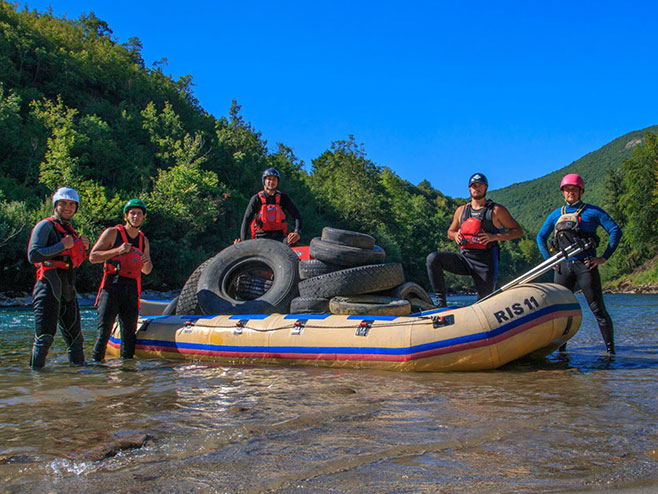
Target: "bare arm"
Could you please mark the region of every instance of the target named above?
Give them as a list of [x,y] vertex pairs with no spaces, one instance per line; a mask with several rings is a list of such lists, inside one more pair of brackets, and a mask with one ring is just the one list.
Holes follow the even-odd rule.
[[502,241],[515,239],[521,237],[523,233],[523,229],[504,206],[500,205],[496,205],[493,212],[492,218],[495,228],[504,229],[504,231],[494,234],[480,234],[480,238],[485,244],[494,241]]
[[89,257],[89,261],[92,263],[100,263],[119,255],[129,251],[133,247],[128,243],[124,243],[116,248],[112,248],[116,240],[117,230],[114,226],[105,230],[91,250]]
[[150,245],[147,238],[144,236],[144,252],[141,258],[143,264],[141,272],[146,275],[150,274],[153,268],[152,262],[150,258]]
[[454,214],[452,222],[447,232],[447,237],[452,240],[459,244],[463,238],[460,232],[459,233],[461,215],[465,206],[461,206],[457,208]]

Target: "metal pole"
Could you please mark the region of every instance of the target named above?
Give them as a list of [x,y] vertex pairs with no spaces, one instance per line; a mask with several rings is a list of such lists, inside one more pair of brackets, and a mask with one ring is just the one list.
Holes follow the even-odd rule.
[[477,301],[482,301],[520,284],[526,283],[542,275],[563,261],[592,247],[593,247],[591,239],[583,242],[577,242],[567,247],[529,271],[520,276],[488,295]]

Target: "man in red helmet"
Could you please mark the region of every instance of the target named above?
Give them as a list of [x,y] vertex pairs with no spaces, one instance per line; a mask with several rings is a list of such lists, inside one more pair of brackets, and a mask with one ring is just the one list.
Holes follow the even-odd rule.
[[[557,209],[549,215],[537,236],[537,243],[545,260],[551,255],[546,244],[552,232],[551,249],[556,252],[578,241],[591,241],[593,246],[587,250],[569,258],[558,265],[554,273],[554,282],[574,290],[577,282],[596,319],[609,356],[615,354],[613,321],[607,311],[604,303],[601,282],[598,266],[606,262],[616,248],[622,236],[621,229],[602,208],[581,202],[581,197],[584,192],[584,181],[578,174],[572,173],[564,176],[561,182],[560,188],[566,203],[563,207]],[[596,251],[599,241],[596,231],[600,225],[609,235],[608,243],[602,256],[598,257]],[[566,344],[561,347],[560,351],[566,350]]]
[[[244,214],[240,232],[240,238],[236,239],[234,243],[246,240],[250,238],[264,238],[287,242],[291,246],[300,239],[302,224],[301,214],[289,196],[277,189],[280,177],[279,172],[274,168],[269,168],[264,171],[262,176],[263,190],[252,196]],[[286,212],[292,216],[295,222],[294,231],[288,233]]]
[[475,173],[470,178],[468,183],[471,199],[467,204],[457,208],[447,234],[448,238],[456,242],[460,247],[461,253],[447,252],[433,252],[426,259],[428,276],[439,307],[447,307],[445,282],[443,270],[460,275],[471,275],[475,285],[479,299],[494,291],[497,279],[499,250],[499,242],[520,237],[524,231],[505,207],[485,198],[489,182],[482,173]]

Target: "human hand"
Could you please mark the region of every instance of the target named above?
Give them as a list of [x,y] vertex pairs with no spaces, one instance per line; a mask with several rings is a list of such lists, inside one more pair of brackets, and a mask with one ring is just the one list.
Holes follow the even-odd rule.
[[119,254],[122,254],[130,252],[132,249],[133,245],[125,241],[119,248]]
[[300,235],[296,232],[290,232],[287,237],[287,241],[288,245],[292,245],[297,242],[300,238]]
[[491,233],[482,232],[480,233],[474,237],[474,240],[478,243],[485,245],[489,243],[497,240],[496,235]]
[[461,232],[457,232],[454,238],[455,242],[459,245],[461,245],[464,240],[464,238]]
[[597,266],[606,262],[606,259],[602,257],[598,257],[590,256],[584,260],[585,265],[591,270],[597,267]]
[[65,249],[70,249],[73,247],[75,238],[70,235],[67,235],[61,239],[61,241]]
[[86,250],[90,249],[89,248],[90,243],[88,237],[84,236],[79,237],[82,242],[85,249]]
[[241,239],[240,238],[236,238],[235,240],[234,238],[233,245],[235,245],[240,242],[241,242]]

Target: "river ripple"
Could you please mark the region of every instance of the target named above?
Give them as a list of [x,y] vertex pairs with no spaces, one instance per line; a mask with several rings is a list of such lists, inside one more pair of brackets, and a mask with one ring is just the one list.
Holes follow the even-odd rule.
[[[540,361],[515,363],[492,372],[407,374],[389,372],[290,367],[226,366],[158,360],[127,361],[111,360],[106,365],[68,367],[61,338],[58,334],[45,371],[27,370],[32,334],[32,315],[28,310],[0,310],[0,466],[1,492],[29,492],[37,488],[46,492],[292,492],[476,492],[485,493],[570,492],[621,488],[634,492],[658,492],[658,349],[656,343],[658,295],[610,295],[605,298],[616,325],[618,356],[608,360],[592,315],[585,309],[582,329],[569,344],[569,353]],[[83,310],[86,355],[92,350],[95,312]]]

